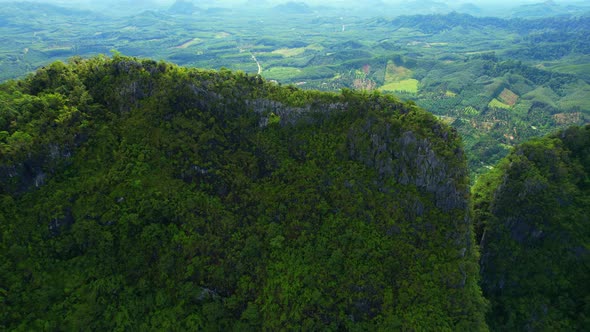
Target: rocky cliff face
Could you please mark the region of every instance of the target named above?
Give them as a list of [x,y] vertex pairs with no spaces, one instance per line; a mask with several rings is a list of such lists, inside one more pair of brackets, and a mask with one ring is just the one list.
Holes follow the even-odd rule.
[[[415,186],[426,192],[434,195],[435,205],[445,211],[449,211],[455,209],[466,210],[469,191],[465,183],[467,176],[467,171],[465,167],[457,167],[463,157],[463,151],[457,144],[458,137],[455,133],[441,128],[442,124],[431,121],[433,132],[447,131],[442,136],[437,138],[448,144],[452,154],[452,158],[446,158],[435,150],[434,144],[427,138],[411,130],[406,131],[391,124],[386,124],[380,128],[369,120],[361,128],[352,128],[348,136],[349,142],[350,156],[363,162],[376,169],[381,178],[394,178],[398,183]],[[369,147],[362,147],[368,143]]]
[[[308,329],[394,329],[483,330],[483,302],[477,284],[478,270],[472,240],[467,171],[458,135],[419,108],[382,95],[350,92],[328,94],[281,87],[242,73],[197,71],[149,61],[117,57],[79,61],[69,65],[54,64],[15,86],[4,86],[6,101],[17,108],[24,94],[43,106],[27,114],[19,109],[2,129],[10,137],[19,130],[32,137],[29,144],[14,145],[8,140],[2,141],[2,160],[0,219],[3,226],[1,284],[10,309],[2,313],[3,328],[80,328],[79,324],[96,329],[135,328],[176,328],[185,329],[232,328],[246,330],[303,328]],[[96,303],[112,303],[107,309]]]

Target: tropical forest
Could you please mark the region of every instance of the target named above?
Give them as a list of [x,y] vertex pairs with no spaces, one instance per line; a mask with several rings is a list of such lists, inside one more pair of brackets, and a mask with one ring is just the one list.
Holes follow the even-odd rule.
[[586,331],[590,325],[590,6],[582,1],[418,1],[374,0],[361,3],[345,1],[135,0],[94,2],[83,0],[47,0],[26,2],[0,1],[0,290],[0,331]]

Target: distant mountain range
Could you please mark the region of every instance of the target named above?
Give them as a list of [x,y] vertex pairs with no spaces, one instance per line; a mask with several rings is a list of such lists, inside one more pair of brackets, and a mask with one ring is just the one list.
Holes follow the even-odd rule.
[[[68,8],[70,13],[79,12],[81,9],[122,16],[135,14],[147,10],[164,11],[176,14],[187,14],[212,7],[250,10],[255,9],[272,9],[286,13],[310,14],[326,16],[332,15],[363,16],[388,16],[438,14],[444,14],[456,12],[479,16],[491,16],[509,18],[539,18],[557,16],[581,16],[590,14],[590,4],[582,2],[560,3],[549,1],[520,5],[496,5],[489,3],[471,2],[458,4],[432,0],[390,3],[379,0],[373,0],[347,4],[335,1],[328,2],[292,1],[277,1],[251,0],[235,3],[227,1],[211,1],[177,0],[179,1],[128,0],[124,1],[103,1],[99,3],[88,1],[78,1],[74,4],[69,2],[51,1],[38,1],[14,2],[27,6],[34,4],[41,7],[48,3],[54,10],[60,8]],[[13,1],[0,1],[0,3],[9,3]]]
[[526,18],[536,18],[552,16],[576,15],[587,14],[590,10],[590,3],[576,5],[570,4],[558,4],[553,1],[544,1],[546,2],[532,4],[522,5],[512,10],[511,17]]
[[418,29],[426,33],[435,33],[456,27],[471,28],[493,27],[501,29],[518,31],[519,32],[528,32],[538,30],[554,29],[559,28],[560,31],[564,32],[585,31],[590,30],[590,16],[583,16],[565,20],[561,19],[557,20],[550,17],[523,20],[519,18],[514,18],[510,19],[494,17],[477,17],[467,14],[453,12],[446,15],[417,15],[396,17],[390,21],[393,26],[397,28],[409,28]]

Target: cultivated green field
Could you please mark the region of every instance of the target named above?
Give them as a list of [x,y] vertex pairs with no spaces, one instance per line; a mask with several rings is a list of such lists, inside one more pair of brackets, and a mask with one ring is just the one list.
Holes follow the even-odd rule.
[[397,92],[418,93],[419,81],[415,79],[407,79],[398,82],[394,82],[390,83],[384,85],[379,88],[380,91],[389,92]]

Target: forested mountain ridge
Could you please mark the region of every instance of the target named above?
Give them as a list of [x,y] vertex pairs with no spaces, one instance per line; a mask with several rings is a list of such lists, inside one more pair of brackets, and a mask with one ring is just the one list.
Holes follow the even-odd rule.
[[478,285],[477,255],[472,233],[468,170],[458,134],[415,105],[376,93],[344,91],[340,94],[305,91],[266,82],[258,76],[224,70],[217,72],[182,68],[166,63],[114,55],[113,59],[102,56],[87,60],[73,59],[70,64],[54,63],[23,80],[0,84],[0,299],[5,309],[0,312],[0,328],[21,330],[206,329],[218,330],[345,329],[487,330],[484,320],[485,303]]
[[437,33],[446,30],[459,27],[480,29],[488,27],[499,29],[517,31],[523,33],[530,33],[534,32],[556,30],[568,33],[586,31],[590,28],[590,16],[560,17],[552,17],[532,19],[511,19],[496,17],[478,17],[467,14],[454,12],[446,15],[435,14],[427,15],[421,15],[401,16],[390,20],[388,23],[397,28],[416,28],[427,33]]
[[488,321],[492,330],[528,330],[583,331],[590,325],[590,290],[588,280],[590,273],[590,234],[588,210],[590,206],[590,124],[583,127],[572,127],[546,137],[532,140],[518,146],[492,171],[480,178],[474,189],[475,220],[481,245],[481,262],[482,288],[491,305]]
[[397,30],[402,29],[415,29],[426,34],[423,39],[433,36],[447,34],[453,30],[476,34],[486,31],[498,33],[500,31],[511,35],[513,46],[504,53],[510,59],[517,59],[538,61],[558,59],[571,54],[586,55],[590,52],[590,38],[588,34],[590,27],[590,16],[570,17],[555,17],[532,19],[509,19],[494,17],[477,17],[466,14],[451,13],[446,15],[425,15],[403,16],[388,20],[381,21]]

